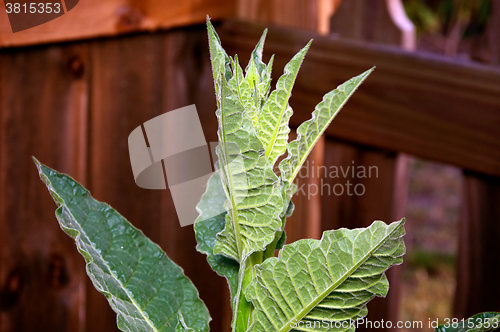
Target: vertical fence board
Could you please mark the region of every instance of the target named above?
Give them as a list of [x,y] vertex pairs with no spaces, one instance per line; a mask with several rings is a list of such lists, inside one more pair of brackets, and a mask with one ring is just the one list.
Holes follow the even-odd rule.
[[[158,35],[140,35],[132,37],[103,40],[91,44],[92,73],[91,78],[91,102],[90,161],[89,166],[90,184],[89,188],[95,198],[107,202],[155,242],[159,241],[161,195],[160,191],[142,189],[135,184],[130,163],[128,148],[128,135],[138,126],[162,112],[161,105],[162,96],[161,85],[162,80],[161,71],[163,67],[161,53],[162,38]],[[87,325],[88,331],[118,331],[116,325],[116,315],[112,312],[103,296],[95,291],[89,283]]]
[[264,22],[270,24],[296,28],[305,29],[317,32],[321,24],[317,21],[321,20],[320,16],[324,16],[319,8],[326,8],[319,3],[322,0],[311,0],[307,1],[299,0],[238,0],[238,17],[247,20]]
[[31,160],[32,155],[48,165],[70,174],[79,181],[86,182],[85,165],[86,154],[87,98],[86,66],[88,62],[88,54],[86,45],[66,45],[7,51],[0,52],[0,332],[27,331],[83,331],[85,294],[84,260],[77,252],[73,241],[61,231],[54,215],[56,207],[40,179]]
[[[500,274],[500,265],[495,262],[500,262],[500,252],[498,242],[500,235],[500,204],[500,177],[482,175],[478,173],[465,170],[463,174],[462,202],[459,235],[459,249],[457,258],[456,275],[457,280],[455,292],[454,306],[453,310],[456,318],[467,318],[479,312],[490,311],[500,311],[500,286],[497,279]],[[486,37],[487,59],[492,65],[500,65],[500,3],[492,0],[490,20],[484,36]]]
[[401,40],[401,32],[394,25],[388,12],[385,0],[343,0],[336,13],[332,16],[330,30],[334,33],[338,33],[342,38],[346,38],[367,41],[375,41],[380,43],[399,44]]
[[499,43],[500,37],[500,3],[497,1],[492,1],[491,4],[492,9],[492,13],[490,19],[490,21],[487,33],[489,51],[490,53],[490,62],[495,65],[500,65],[500,41]]
[[[395,185],[395,177],[398,161],[396,154],[348,144],[333,140],[327,139],[325,145],[325,157],[324,164],[326,168],[321,170],[322,214],[322,226],[323,230],[337,229],[342,227],[351,228],[366,227],[376,220],[381,220],[389,223],[395,220],[395,195],[400,192]],[[371,321],[390,320],[396,323],[398,312],[397,308],[399,292],[399,271],[396,267],[387,272],[391,288],[387,299],[376,298],[368,304],[369,313],[367,318]],[[360,326],[359,331],[371,330]]]
[[[109,203],[154,241],[159,243],[173,260],[181,266],[199,289],[201,297],[207,304],[213,318],[212,329],[222,331],[222,321],[229,304],[229,294],[220,291],[226,288],[224,280],[211,271],[204,255],[197,253],[195,249],[196,244],[192,226],[180,227],[169,191],[158,191],[142,189],[135,185],[129,161],[127,140],[131,130],[159,114],[196,103],[208,141],[216,141],[215,100],[205,30],[201,26],[189,29],[175,30],[162,35],[147,36],[143,35],[124,39],[108,40],[93,44],[92,121],[93,129],[91,139],[91,190],[96,197]],[[104,309],[91,311],[95,317],[88,316],[88,324],[106,331],[114,322],[114,314],[110,312],[100,295],[92,291],[93,295],[89,295],[89,307],[93,307],[92,301]],[[96,322],[106,320],[106,328],[98,327]]]
[[[292,199],[294,206],[294,211],[291,217],[287,218],[285,229],[287,238],[286,239],[287,244],[292,243],[300,239],[309,238],[320,239],[322,233],[321,216],[322,211],[321,207],[322,201],[320,190],[320,178],[315,174],[311,174],[311,170],[323,165],[325,149],[325,140],[322,136],[306,160],[294,183],[296,183],[298,189]],[[295,139],[295,131],[290,136],[290,141]]]
[[500,311],[500,285],[497,280],[500,273],[500,253],[498,242],[500,235],[500,204],[500,178],[481,175],[464,171],[464,185],[462,211],[457,272],[457,282],[454,311],[455,316],[461,318],[469,317],[479,312],[490,311]]
[[330,28],[332,33],[336,33],[341,36],[339,37],[386,44],[392,44],[400,46],[404,49],[412,51],[416,49],[416,30],[413,24],[407,16],[403,6],[402,0],[343,0],[336,12],[331,18],[331,23]]
[[[215,114],[216,106],[214,85],[212,75],[206,33],[204,27],[196,27],[196,28],[174,31],[165,35],[164,44],[164,61],[166,65],[163,76],[164,84],[164,95],[163,106],[164,112],[195,103],[207,142],[217,142],[217,120]],[[209,266],[206,260],[206,256],[197,252],[195,248],[196,244],[194,235],[193,226],[180,227],[173,206],[165,203],[173,201],[168,190],[163,193],[162,200],[162,244],[164,243],[171,258],[183,267],[187,276],[192,280],[199,290],[200,296],[208,306],[212,319],[211,330],[224,332],[230,330],[230,324],[231,314],[229,292],[224,278],[217,275]]]

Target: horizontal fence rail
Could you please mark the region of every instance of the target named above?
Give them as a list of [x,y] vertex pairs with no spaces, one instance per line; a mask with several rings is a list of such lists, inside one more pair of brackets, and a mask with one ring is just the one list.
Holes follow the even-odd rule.
[[[291,104],[294,109],[302,110],[292,117],[292,122],[298,124],[311,117],[305,110],[313,110],[324,94],[346,80],[374,66],[377,68],[351,99],[326,132],[329,136],[379,148],[412,154],[420,157],[453,165],[465,169],[500,177],[500,68],[456,60],[432,54],[407,52],[395,47],[332,39],[311,33],[275,27],[270,29],[266,40],[265,55],[276,54],[275,71],[278,72],[295,53],[312,38],[315,39],[307,55],[294,88]],[[223,45],[231,52],[248,56],[265,26],[256,24],[232,21],[226,23],[220,32]]]

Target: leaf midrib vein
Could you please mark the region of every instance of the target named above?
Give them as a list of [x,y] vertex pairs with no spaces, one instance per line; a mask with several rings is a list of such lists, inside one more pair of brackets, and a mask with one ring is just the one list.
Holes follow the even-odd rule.
[[[241,240],[239,227],[236,209],[237,209],[235,200],[234,199],[235,194],[234,191],[234,186],[233,182],[232,175],[228,174],[229,185],[231,205],[232,206],[231,213],[233,221],[233,230],[235,237],[238,253],[238,257],[241,261],[242,255]],[[229,154],[227,149],[227,145],[225,127],[225,121],[224,102],[224,98],[221,98],[221,109],[220,111],[223,118],[221,122],[221,130],[224,144],[223,145],[226,164],[229,159],[228,156]],[[229,165],[225,165],[228,173],[231,173]]]
[[[340,285],[359,268],[362,264],[392,236],[401,226],[401,222],[394,230],[383,238],[377,246],[368,252],[362,260],[361,260],[344,274],[344,276],[337,281],[324,291],[314,300],[302,310],[294,317],[297,322],[301,320],[325,298],[329,294]],[[287,332],[291,330],[291,321],[284,326],[278,332]]]
[[[124,292],[130,301],[139,312],[148,325],[152,328],[154,332],[159,332],[154,325],[145,314],[135,300],[131,298],[127,290],[116,276],[115,276],[107,262],[100,256],[104,266],[108,269],[108,273],[115,279],[120,287]],[[74,216],[70,210],[68,205],[66,201],[61,197],[64,203],[64,207],[66,208],[66,212],[71,216],[71,218],[77,222],[77,220]],[[79,228],[83,231],[79,233],[81,241],[83,241],[82,236],[91,244],[91,242],[83,228]],[[51,186],[53,191],[57,193],[50,180]],[[88,219],[88,213],[82,211],[85,215]],[[117,297],[115,295],[111,294],[113,297]],[[112,235],[113,240],[115,235]],[[92,248],[94,246],[90,245]],[[108,226],[109,228],[109,223]]]
[[[283,91],[285,91],[286,95],[285,101],[286,99],[286,101],[284,105],[277,106],[280,107],[280,112],[279,119],[277,119],[276,125],[273,131],[270,141],[266,150],[266,156],[268,159],[274,147],[277,138],[277,134],[282,122],[283,116],[287,108],[288,102],[288,100],[291,94],[291,88],[290,91],[285,90],[284,85],[283,87]],[[280,90],[276,90],[276,97],[278,97],[279,91]],[[288,77],[288,76],[284,79],[285,82]],[[270,105],[268,110],[272,110],[271,109]],[[293,74],[291,73],[287,73],[287,75]],[[272,95],[272,93],[270,97],[269,99],[271,99]],[[271,115],[273,113],[270,111]],[[279,83],[278,81],[277,86]]]
[[[338,88],[330,92],[338,92],[332,94],[328,109],[330,114],[330,118],[326,125],[322,129],[326,129],[333,120],[338,113],[341,108],[346,104],[348,100],[361,84],[367,78],[371,71],[367,71],[364,76],[360,77],[355,81],[352,78],[343,88],[343,90]],[[292,183],[300,169],[300,168],[316,143],[324,132],[320,132],[322,133],[316,137],[312,144],[308,147],[307,151],[295,166],[295,169],[292,173],[288,180],[288,183]],[[332,117],[331,107],[333,100],[341,91],[346,97],[340,104],[335,111]],[[355,85],[355,88],[348,94],[346,94],[345,89],[348,85]],[[315,110],[311,119],[303,123],[303,125],[307,123],[312,125],[315,118]],[[299,150],[300,146],[299,141],[300,137],[295,140],[297,143],[297,147]],[[318,120],[321,112],[318,111],[317,114]],[[316,108],[318,110],[321,108]]]

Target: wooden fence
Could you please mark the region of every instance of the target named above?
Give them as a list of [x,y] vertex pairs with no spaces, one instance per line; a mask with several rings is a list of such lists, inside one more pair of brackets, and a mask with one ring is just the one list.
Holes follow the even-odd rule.
[[[229,297],[224,280],[210,270],[204,256],[196,252],[192,227],[180,228],[169,191],[144,190],[135,185],[129,161],[127,137],[134,128],[157,115],[193,103],[197,106],[207,141],[216,141],[215,101],[204,25],[184,28],[103,39],[0,50],[0,332],[23,331],[117,331],[114,313],[109,309],[104,297],[96,292],[84,273],[84,260],[75,250],[73,241],[60,230],[54,216],[55,205],[41,182],[31,161],[32,154],[48,165],[71,175],[90,189],[95,198],[109,203],[162,247],[196,284],[213,317],[212,331],[229,331]],[[362,183],[367,190],[363,196],[298,195],[296,212],[287,224],[288,242],[304,237],[318,237],[325,229],[366,226],[376,219],[391,221],[402,217],[405,193],[405,153],[457,166],[464,170],[465,186],[457,273],[456,316],[463,317],[484,310],[500,310],[500,249],[498,240],[500,233],[500,69],[490,66],[462,62],[439,56],[406,52],[394,47],[343,41],[306,32],[273,27],[269,30],[265,55],[276,54],[275,73],[280,73],[286,61],[311,38],[315,40],[298,77],[291,103],[295,113],[291,122],[296,126],[308,117],[325,92],[376,64],[377,69],[354,96],[334,122],[310,158],[310,162],[327,167],[357,165],[378,166],[378,176],[370,178],[348,178],[353,184]],[[244,63],[265,26],[259,24],[227,21],[217,27],[228,53],[239,53]],[[371,319],[397,319],[399,269],[394,267],[389,274],[392,286],[388,299],[376,299],[369,306]],[[335,185],[337,179],[315,177],[301,180],[307,183]]]

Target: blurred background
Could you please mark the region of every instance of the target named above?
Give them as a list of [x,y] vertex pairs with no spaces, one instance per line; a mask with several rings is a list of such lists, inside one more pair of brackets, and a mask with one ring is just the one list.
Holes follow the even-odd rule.
[[[369,320],[421,321],[424,325],[400,330],[431,331],[429,321],[468,317],[481,311],[500,311],[500,19],[500,0],[188,0],[180,1],[126,0],[80,0],[70,12],[66,1],[65,14],[45,24],[13,34],[4,6],[0,1],[0,332],[23,331],[116,331],[116,318],[103,296],[96,292],[85,274],[83,258],[75,250],[74,242],[60,230],[54,215],[55,205],[38,176],[30,156],[71,176],[91,190],[94,197],[109,203],[167,252],[195,283],[212,316],[211,331],[229,331],[230,317],[229,295],[224,280],[211,271],[203,255],[196,252],[192,226],[180,228],[169,190],[145,190],[135,186],[126,143],[131,131],[154,116],[191,104],[197,105],[206,139],[216,141],[215,99],[204,22],[206,15],[210,15],[230,56],[237,52],[244,66],[264,27],[270,27],[263,58],[267,61],[275,53],[274,84],[287,61],[311,38],[315,39],[298,77],[290,103],[293,108],[292,130],[309,117],[324,93],[375,65],[377,69],[354,95],[320,141],[306,164],[310,170],[320,170],[298,179],[303,189],[294,198],[296,209],[286,226],[289,243],[304,237],[319,238],[324,230],[342,227],[365,227],[377,219],[389,222],[406,216],[406,263],[388,271],[391,287],[387,299],[376,299],[369,304]],[[363,175],[357,171],[371,168],[374,172]],[[353,167],[357,172],[336,172]],[[356,193],[346,191],[349,186],[359,189]]]

